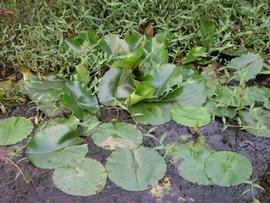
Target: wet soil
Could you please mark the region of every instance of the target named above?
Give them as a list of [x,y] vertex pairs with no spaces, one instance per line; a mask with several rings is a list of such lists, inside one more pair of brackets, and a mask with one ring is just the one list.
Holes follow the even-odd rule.
[[[162,196],[158,196],[152,195],[150,191],[136,192],[125,191],[108,180],[106,185],[101,193],[88,197],[74,197],[66,194],[60,191],[53,185],[52,178],[52,170],[45,170],[34,167],[28,160],[24,158],[22,152],[22,157],[13,157],[14,160],[22,170],[31,183],[26,183],[22,177],[18,176],[18,170],[11,164],[0,160],[0,203],[44,203],[76,203],[87,202],[96,203],[127,202],[138,203],[145,202],[149,203],[160,202],[173,203],[177,202],[200,203],[240,203],[253,202],[250,193],[241,197],[241,193],[246,190],[249,186],[243,185],[227,188],[213,186],[200,186],[186,181],[179,176],[177,172],[177,164],[173,164],[167,159],[168,165],[166,175],[167,180],[171,181],[171,190]],[[201,129],[201,133],[205,136],[210,146],[215,150],[227,150],[237,152],[249,158],[252,162],[254,169],[252,179],[258,179],[258,183],[265,188],[265,192],[257,191],[256,197],[263,203],[270,203],[270,139],[258,138],[245,132],[229,129],[222,131],[222,124],[215,120],[209,125]],[[167,143],[178,140],[180,135],[184,134],[188,135],[188,129],[173,122],[169,122],[156,128],[154,132],[157,137],[161,136],[164,132],[167,134],[165,141]],[[24,116],[30,118],[33,122],[36,112],[33,105],[26,105],[9,111],[7,115],[0,115],[0,119],[12,116]],[[119,121],[132,122],[127,113],[113,109],[106,109],[102,111],[102,121],[108,121],[113,118],[117,118]],[[95,146],[89,138],[89,151],[88,156],[97,160],[105,164],[110,152]],[[151,147],[157,146],[157,143],[145,136],[144,145]],[[140,125],[139,127],[143,133],[153,126]],[[14,149],[14,146],[10,147],[0,147],[0,149],[9,151]],[[18,145],[23,147],[27,140]]]

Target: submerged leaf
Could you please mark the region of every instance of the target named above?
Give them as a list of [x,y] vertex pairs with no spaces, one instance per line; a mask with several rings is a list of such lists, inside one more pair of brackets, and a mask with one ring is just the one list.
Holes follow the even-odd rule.
[[152,149],[144,147],[140,147],[136,149],[131,150],[124,148],[114,151],[108,159],[106,166],[106,169],[108,173],[108,176],[112,182],[121,187],[129,191],[141,191],[146,190],[157,184],[160,179],[162,179],[166,171],[166,164],[163,158],[157,152]]
[[27,137],[31,133],[33,129],[33,125],[31,121],[25,118],[21,117],[12,117],[0,121],[0,146],[3,146],[15,144],[21,141]]
[[95,160],[87,158],[82,158],[76,160],[65,167],[55,169],[53,176],[53,181],[56,187],[62,191],[68,194],[76,196],[88,196],[93,195],[98,193],[102,190],[106,183],[107,175],[103,166],[101,163]]
[[208,124],[211,122],[211,115],[206,107],[199,107],[201,108],[193,107],[176,107],[171,110],[171,115],[173,120],[174,120],[178,123],[185,126],[197,128]]
[[205,164],[205,170],[207,175],[211,180],[214,184],[219,185],[217,186],[228,187],[238,185],[244,182],[245,181],[247,181],[252,173],[252,165],[250,161],[245,157],[239,154],[232,152],[226,151],[222,151],[220,152],[216,152],[210,155]]
[[128,123],[120,122],[112,122],[108,123],[104,123],[99,126],[95,129],[94,133],[92,136],[92,138],[95,144],[106,149],[113,150],[120,148],[126,148],[133,149],[137,147],[142,144],[143,138],[143,136],[136,126]]

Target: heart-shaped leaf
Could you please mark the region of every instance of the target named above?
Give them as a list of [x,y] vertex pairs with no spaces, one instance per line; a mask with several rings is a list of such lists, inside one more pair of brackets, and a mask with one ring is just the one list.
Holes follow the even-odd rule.
[[0,121],[0,146],[3,146],[15,144],[21,141],[27,137],[31,133],[33,129],[33,125],[31,121],[25,118],[21,117],[12,117]]
[[106,169],[108,173],[108,176],[112,182],[121,187],[129,191],[141,191],[146,190],[157,184],[160,179],[162,179],[166,171],[166,164],[163,158],[159,154],[159,153],[149,148],[143,147],[136,148],[138,149],[131,150],[124,148],[114,151],[108,159],[106,166]]
[[126,148],[133,149],[137,147],[141,144],[143,140],[143,136],[136,126],[128,123],[120,122],[109,122],[111,123],[106,123],[102,124],[96,128],[94,133],[92,136],[92,138],[95,144],[106,149],[113,150],[120,148]]
[[213,183],[219,186],[226,187],[234,186],[242,183],[245,181],[247,181],[252,173],[252,165],[250,161],[245,157],[233,152],[226,151],[222,151],[220,152],[216,152],[210,155],[205,164],[205,170],[207,175],[211,180]]
[[198,107],[200,108],[194,107],[176,107],[171,110],[171,115],[173,120],[182,125],[195,128],[203,126],[209,124],[211,121],[211,115],[206,107]]
[[100,192],[103,188],[106,182],[107,175],[103,166],[101,163],[95,160],[87,158],[82,158],[73,161],[70,165],[60,168],[55,169],[53,176],[53,181],[56,187],[62,191],[68,194],[76,196],[88,196],[96,194]]

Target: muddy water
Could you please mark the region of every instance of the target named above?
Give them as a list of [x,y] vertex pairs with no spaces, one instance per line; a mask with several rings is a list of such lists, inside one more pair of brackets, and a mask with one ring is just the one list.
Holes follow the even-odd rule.
[[[231,203],[236,202],[238,203],[251,202],[251,198],[250,194],[241,196],[242,192],[247,189],[247,185],[242,185],[235,187],[225,188],[214,186],[198,186],[182,179],[177,173],[177,164],[172,164],[167,160],[168,166],[165,180],[169,183],[170,187],[165,194],[161,193],[147,191],[141,192],[128,192],[118,187],[108,180],[104,190],[99,194],[89,197],[75,197],[67,195],[55,188],[51,179],[52,171],[38,169],[34,167],[24,158],[18,164],[24,172],[27,178],[31,179],[32,184],[26,184],[20,175],[15,181],[17,170],[11,165],[0,161],[0,195],[1,193],[0,203],[12,202],[43,203],[58,203],[89,202],[93,203],[124,202],[148,202],[168,202],[213,203]],[[265,192],[256,194],[258,198],[264,203],[270,202],[270,139],[257,138],[245,132],[239,132],[233,129],[222,130],[223,125],[216,121],[209,125],[201,129],[201,134],[205,136],[211,147],[215,150],[228,150],[237,152],[249,158],[252,162],[254,169],[252,179],[258,179],[260,184],[265,188]],[[155,134],[158,137],[165,133],[167,134],[165,142],[168,143],[178,140],[180,135],[184,134],[188,134],[187,128],[172,122],[156,127]],[[99,160],[104,164],[111,151],[106,151],[94,145],[89,138],[89,157]],[[106,110],[103,114],[102,120],[107,121],[118,116],[118,120],[131,121],[127,114],[110,110]],[[22,107],[9,112],[9,116],[16,115],[23,115],[33,119],[35,111],[28,111],[31,106]],[[146,136],[144,145],[152,147],[158,144]],[[152,126],[140,126],[143,132]],[[1,148],[8,150],[11,148]]]

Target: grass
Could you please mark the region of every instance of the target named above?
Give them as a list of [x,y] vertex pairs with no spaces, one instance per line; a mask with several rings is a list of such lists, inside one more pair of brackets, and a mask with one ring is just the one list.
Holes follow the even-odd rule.
[[[2,14],[0,18],[0,28],[2,32],[0,34],[0,60],[2,64],[7,67],[12,66],[16,68],[23,66],[37,72],[60,71],[72,71],[74,66],[79,61],[76,57],[65,49],[63,42],[66,37],[73,36],[80,32],[89,28],[95,29],[98,35],[104,35],[110,33],[118,33],[122,35],[135,31],[142,32],[144,27],[150,22],[155,21],[155,31],[170,31],[173,35],[170,45],[170,49],[176,54],[186,53],[190,49],[195,46],[201,45],[198,30],[198,23],[201,16],[205,16],[215,23],[218,28],[218,38],[210,49],[219,53],[223,50],[239,49],[245,47],[254,52],[258,52],[268,61],[270,57],[269,49],[270,45],[270,15],[269,0],[263,0],[249,1],[241,0],[237,1],[219,0],[194,1],[188,0],[150,0],[148,1],[140,0],[48,0],[44,1],[34,0],[12,0],[0,2],[0,8],[10,9],[17,17],[7,17]],[[92,62],[93,67],[98,64]]]

